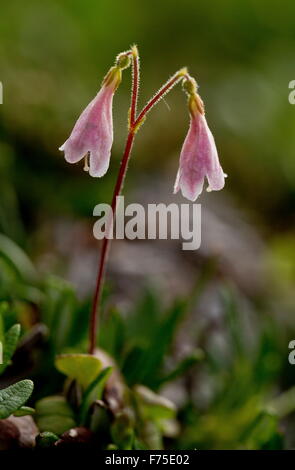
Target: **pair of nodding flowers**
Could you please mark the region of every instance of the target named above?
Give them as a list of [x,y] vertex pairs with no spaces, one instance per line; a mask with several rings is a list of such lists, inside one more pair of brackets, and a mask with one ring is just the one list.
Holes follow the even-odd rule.
[[[103,81],[101,89],[96,96],[88,105],[78,119],[68,139],[59,149],[64,152],[66,161],[70,163],[75,163],[85,158],[85,164],[84,168],[92,177],[102,177],[108,170],[113,139],[113,129],[112,106],[113,96],[121,81],[122,70],[129,66],[128,56],[124,53],[119,55],[115,66],[111,68]],[[174,188],[174,194],[181,190],[184,197],[194,202],[202,191],[206,176],[209,184],[207,191],[223,189],[225,176],[219,162],[215,141],[206,121],[203,102],[197,92],[197,85],[195,80],[186,73],[183,78],[183,87],[188,96],[188,106],[190,114],[190,126],[181,151],[178,171]]]

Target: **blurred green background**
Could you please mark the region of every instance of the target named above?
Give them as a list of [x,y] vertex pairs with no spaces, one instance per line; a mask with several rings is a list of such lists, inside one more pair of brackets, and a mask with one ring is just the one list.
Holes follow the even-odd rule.
[[[10,178],[14,180],[23,205],[29,210],[33,207],[35,213],[41,205],[45,211],[79,210],[86,216],[97,200],[97,191],[113,179],[114,172],[108,174],[107,181],[92,181],[76,167],[67,167],[57,149],[68,134],[81,110],[96,92],[103,77],[118,52],[127,48],[134,42],[138,44],[142,59],[141,104],[180,66],[187,65],[199,82],[201,94],[206,102],[208,119],[215,134],[223,165],[230,176],[227,182],[227,190],[234,194],[241,205],[254,212],[260,222],[272,230],[289,229],[293,210],[295,179],[293,151],[295,110],[288,102],[288,82],[294,78],[294,2],[285,0],[278,9],[275,2],[236,1],[212,2],[186,0],[182,3],[170,1],[156,2],[58,1],[24,2],[16,1],[4,4],[1,9],[1,78],[4,88],[4,103],[1,107],[2,174],[4,179]],[[173,171],[173,179],[177,166],[177,157],[187,126],[187,118],[183,97],[178,90],[167,98],[171,113],[162,102],[145,127],[135,150],[136,158],[129,171],[161,171],[169,166]],[[129,96],[129,77],[125,72],[124,83],[115,99],[115,145],[113,155],[112,169],[117,168],[126,132],[126,114]],[[52,190],[52,185],[58,185],[58,193]]]
[[[218,211],[219,196],[225,207],[234,207],[241,220],[246,219],[251,231],[263,244],[262,276],[264,292],[247,291],[247,297],[278,322],[277,333],[272,332],[270,343],[278,341],[276,335],[285,338],[279,358],[288,371],[276,376],[274,388],[279,390],[281,382],[292,386],[294,373],[287,362],[288,342],[294,331],[295,234],[294,229],[295,179],[295,107],[288,102],[289,82],[295,78],[294,59],[295,37],[295,4],[292,0],[282,2],[231,0],[209,2],[204,0],[163,1],[47,0],[15,1],[1,4],[0,35],[0,79],[3,84],[3,103],[0,107],[0,231],[23,248],[45,273],[66,275],[66,266],[72,254],[59,260],[52,242],[52,232],[60,221],[76,221],[86,226],[91,239],[92,213],[95,204],[110,200],[127,130],[127,116],[130,94],[130,73],[125,70],[123,82],[114,99],[114,125],[115,137],[110,170],[102,180],[93,179],[83,172],[80,164],[68,166],[58,148],[68,136],[78,115],[96,93],[103,77],[117,54],[134,43],[138,45],[141,58],[141,105],[179,68],[186,65],[200,85],[200,93],[206,105],[208,122],[214,134],[224,170],[229,175],[222,195],[214,194],[212,200]],[[163,181],[163,192],[172,192],[180,150],[188,125],[185,96],[176,88],[151,114],[138,135],[124,191],[136,190],[137,181],[145,181],[144,191],[153,191],[155,181]],[[232,257],[231,262],[237,265],[241,271],[253,249],[250,236],[244,257]],[[184,441],[196,443],[203,439],[205,448],[227,444],[197,436]],[[240,283],[231,272],[230,282],[238,291]],[[231,236],[238,238],[235,223],[229,223]],[[251,265],[246,274],[251,279]]]

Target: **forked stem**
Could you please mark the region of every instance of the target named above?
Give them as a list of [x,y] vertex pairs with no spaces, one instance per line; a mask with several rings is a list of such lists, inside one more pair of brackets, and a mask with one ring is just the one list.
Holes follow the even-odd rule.
[[[129,120],[129,130],[119,172],[114,190],[111,206],[112,210],[111,214],[114,223],[117,206],[117,197],[121,194],[123,187],[135,135],[142,122],[143,122],[147,113],[158,103],[160,99],[174,87],[186,74],[186,69],[182,69],[172,76],[148,102],[136,118],[136,113],[139,85],[139,58],[136,46],[133,46],[131,50],[132,56],[132,71],[133,75],[131,101]],[[98,327],[99,305],[100,307],[106,267],[110,246],[109,230],[114,226],[108,222],[106,230],[106,235],[102,241],[101,254],[99,262],[98,271],[95,290],[90,319],[89,336],[89,353],[94,355],[96,344],[96,336]]]

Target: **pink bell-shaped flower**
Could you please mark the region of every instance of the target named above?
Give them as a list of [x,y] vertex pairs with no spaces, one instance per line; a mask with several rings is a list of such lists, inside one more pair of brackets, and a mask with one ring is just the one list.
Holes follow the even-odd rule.
[[78,119],[69,137],[59,150],[64,151],[66,161],[70,163],[76,163],[85,157],[89,157],[89,168],[86,160],[85,169],[92,177],[102,177],[108,170],[113,139],[113,129],[112,104],[114,93],[121,81],[121,71],[120,67],[116,66],[111,68],[104,80],[101,88],[97,95],[88,105],[84,110]]
[[215,190],[221,190],[224,186],[224,182],[225,175],[220,164],[214,138],[208,126],[204,113],[203,102],[197,93],[192,92],[190,96],[189,103],[190,113],[191,117],[189,130],[182,148],[180,158],[179,168],[174,188],[174,194],[181,190],[183,196],[192,201],[195,201],[201,193],[203,188],[205,177],[207,178],[209,184],[208,191]]

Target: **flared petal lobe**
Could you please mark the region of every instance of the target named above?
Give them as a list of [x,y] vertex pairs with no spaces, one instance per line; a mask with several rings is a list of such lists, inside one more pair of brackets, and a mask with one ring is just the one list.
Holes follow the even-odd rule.
[[225,182],[225,175],[219,161],[218,154],[214,138],[209,128],[204,115],[200,115],[200,119],[202,122],[203,136],[202,140],[203,148],[203,153],[207,160],[206,167],[206,175],[209,185],[208,190],[219,190],[223,189]]
[[218,155],[214,139],[203,114],[196,109],[191,115],[190,125],[188,133],[185,140],[181,151],[179,167],[174,189],[174,194],[181,190],[183,196],[192,201],[196,200],[203,190],[205,176],[208,180],[209,184],[209,190],[219,190],[223,188],[224,184],[224,174],[218,159]]

